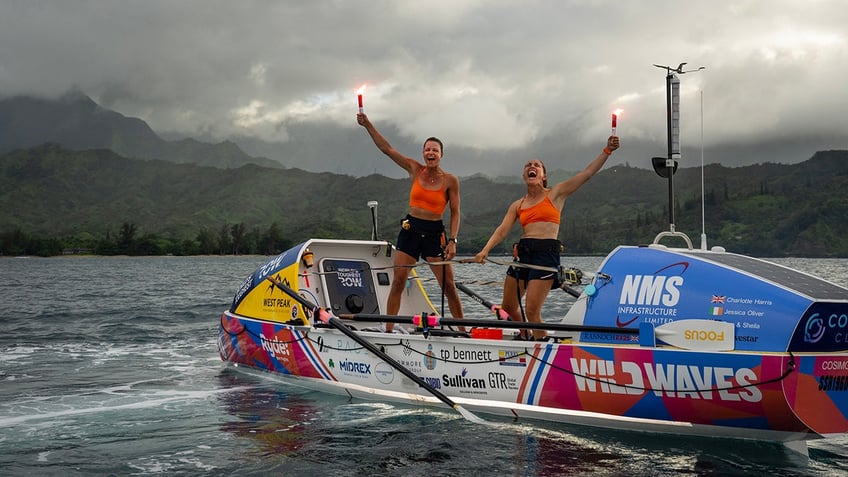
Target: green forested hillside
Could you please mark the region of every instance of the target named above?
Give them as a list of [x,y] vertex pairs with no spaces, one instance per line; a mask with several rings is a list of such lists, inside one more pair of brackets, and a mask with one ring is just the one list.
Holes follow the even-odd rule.
[[[104,253],[275,253],[308,237],[370,238],[371,217],[367,201],[378,200],[379,237],[395,241],[398,222],[407,210],[408,182],[376,175],[358,178],[327,173],[315,174],[296,169],[263,168],[252,164],[230,170],[152,160],[127,159],[107,150],[71,151],[53,144],[0,155],[0,254],[60,253],[62,249],[79,248]],[[796,165],[765,164],[738,168],[710,165],[705,168],[706,231],[710,245],[723,245],[727,250],[759,256],[791,256],[848,257],[848,151],[826,151]],[[602,254],[619,244],[650,243],[658,232],[669,229],[667,181],[646,168],[618,166],[604,169],[566,203],[561,238],[569,254]],[[461,178],[462,215],[460,253],[477,252],[502,218],[508,204],[525,193],[521,184],[497,182],[482,176]],[[683,168],[674,177],[676,230],[688,234],[697,247],[701,230],[701,168]]]

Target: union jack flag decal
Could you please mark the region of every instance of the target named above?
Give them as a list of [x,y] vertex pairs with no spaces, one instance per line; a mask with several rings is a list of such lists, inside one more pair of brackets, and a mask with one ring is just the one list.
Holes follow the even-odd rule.
[[714,303],[725,303],[725,296],[721,295],[712,295],[712,299],[711,302]]

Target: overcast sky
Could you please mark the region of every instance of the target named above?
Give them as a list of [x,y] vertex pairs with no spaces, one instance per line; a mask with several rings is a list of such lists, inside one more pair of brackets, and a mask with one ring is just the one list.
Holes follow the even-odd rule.
[[[652,145],[660,156],[665,153],[665,72],[652,64],[706,69],[681,75],[681,138],[685,147],[700,146],[703,123],[703,143],[710,148],[812,137],[815,148],[847,148],[848,7],[840,0],[762,0],[758,1],[602,0],[252,1],[126,0],[5,0],[0,3],[0,94],[57,96],[75,87],[105,107],[146,121],[155,131],[216,140],[249,135],[271,142],[286,143],[295,131],[310,131],[300,142],[336,141],[341,131],[358,155],[372,146],[355,121],[357,88],[366,83],[365,112],[394,145],[414,148],[402,152],[420,159],[420,142],[434,134],[446,141],[446,170],[465,174],[483,166],[480,160],[448,163],[452,150],[507,158],[514,151],[513,172],[518,175],[526,155],[538,155],[560,167],[580,167],[592,158],[567,153],[600,150],[610,132],[610,113],[623,108],[618,131],[622,139],[621,159],[630,144]],[[707,162],[726,162],[721,156]]]

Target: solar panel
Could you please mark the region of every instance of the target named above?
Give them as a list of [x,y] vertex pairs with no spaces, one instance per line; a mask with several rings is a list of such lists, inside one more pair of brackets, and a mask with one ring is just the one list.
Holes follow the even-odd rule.
[[697,253],[685,251],[681,253],[706,261],[713,262],[758,276],[797,292],[817,301],[848,300],[848,289],[839,286],[819,278],[793,269],[760,259],[731,253]]

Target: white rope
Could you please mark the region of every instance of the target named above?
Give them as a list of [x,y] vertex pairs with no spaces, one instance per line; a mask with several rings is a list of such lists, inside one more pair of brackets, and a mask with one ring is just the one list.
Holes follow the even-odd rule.
[[512,266],[518,268],[525,268],[551,272],[558,273],[559,271],[557,268],[547,267],[539,265],[529,264],[515,261],[513,262],[502,262],[487,258],[486,260],[492,263],[504,266]]

